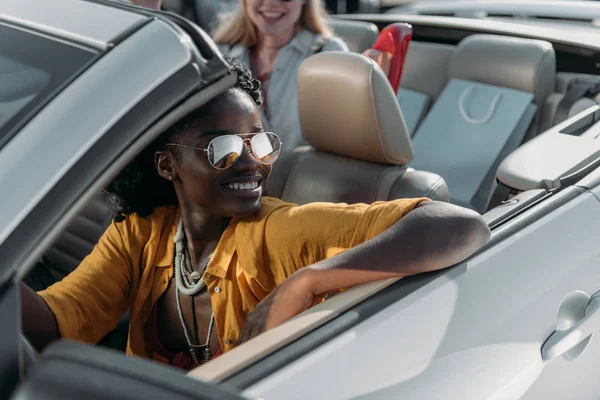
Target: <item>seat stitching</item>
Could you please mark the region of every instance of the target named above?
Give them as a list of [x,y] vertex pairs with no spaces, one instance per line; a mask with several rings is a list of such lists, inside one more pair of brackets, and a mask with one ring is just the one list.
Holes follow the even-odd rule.
[[443,185],[444,181],[444,179],[440,177],[437,181],[433,186],[431,190],[427,193],[426,197],[431,198],[434,193]]
[[369,58],[367,58],[370,62],[369,78],[368,80],[370,99],[373,122],[376,127],[377,134],[379,146],[387,162],[389,158],[386,152],[383,144],[382,137],[381,129],[379,125],[379,121],[376,107],[374,97],[373,79],[373,75],[375,68],[375,61]]
[[385,171],[385,169],[382,171],[380,171],[377,177],[377,181],[376,184],[371,190],[370,198],[374,199],[375,201],[379,200],[377,198],[377,193],[378,195],[380,185],[383,179],[383,171]]
[[[385,168],[379,173],[376,186],[375,187],[371,197],[375,199],[376,202],[380,200],[377,195],[380,190],[382,181],[383,181],[386,174],[396,172],[397,166],[390,166]],[[397,176],[390,186],[385,199],[381,199],[384,201],[390,201],[390,193],[392,193],[392,189],[401,177],[402,175]]]

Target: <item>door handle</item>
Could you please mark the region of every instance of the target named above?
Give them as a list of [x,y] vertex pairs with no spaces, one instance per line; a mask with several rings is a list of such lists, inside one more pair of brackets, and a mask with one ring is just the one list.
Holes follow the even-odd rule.
[[585,316],[577,323],[568,329],[555,331],[546,341],[543,345],[541,351],[542,355],[542,359],[546,361],[551,360],[563,354],[577,345],[592,335],[596,330],[600,330],[600,292],[596,292],[590,299],[585,309]]

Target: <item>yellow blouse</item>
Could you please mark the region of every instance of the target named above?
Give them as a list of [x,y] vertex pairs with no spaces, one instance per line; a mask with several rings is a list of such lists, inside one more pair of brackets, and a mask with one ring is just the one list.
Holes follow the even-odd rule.
[[[221,237],[212,260],[206,270],[205,279],[210,296],[221,345],[224,352],[233,348],[248,313],[278,285],[295,271],[369,240],[385,230],[409,212],[419,203],[429,199],[421,198],[353,205],[325,203],[313,203],[301,206],[284,202],[278,199],[266,197],[262,200],[262,210],[253,217],[243,219],[233,218]],[[130,325],[127,354],[151,358],[153,353],[145,346],[144,329],[154,305],[165,291],[173,274],[174,248],[173,240],[180,214],[177,206],[157,207],[150,216],[143,218],[133,214],[121,222],[112,222],[89,256],[84,259],[77,269],[60,282],[39,293],[55,315],[62,338],[82,341],[94,344],[115,327],[121,316],[130,308]]]

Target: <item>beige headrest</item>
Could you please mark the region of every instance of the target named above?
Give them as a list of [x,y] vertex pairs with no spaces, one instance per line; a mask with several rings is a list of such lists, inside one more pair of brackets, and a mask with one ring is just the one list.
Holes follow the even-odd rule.
[[298,77],[299,114],[303,137],[310,145],[320,150],[370,162],[386,164],[405,165],[412,161],[413,153],[409,134],[395,94],[387,78],[379,66],[372,60],[360,54],[345,52],[323,52],[310,57],[301,64]]
[[455,54],[451,62],[449,74],[451,78],[455,78],[480,82],[498,86],[516,89],[534,94],[536,104],[542,104],[550,93],[554,92],[556,77],[556,57],[552,44],[546,41],[523,38],[484,34],[474,34],[462,40],[457,47]]
[[379,35],[379,30],[375,24],[369,22],[346,20],[332,18],[328,22],[328,24],[333,30],[337,36],[341,37],[348,46],[351,51],[360,53],[372,47],[376,41]]

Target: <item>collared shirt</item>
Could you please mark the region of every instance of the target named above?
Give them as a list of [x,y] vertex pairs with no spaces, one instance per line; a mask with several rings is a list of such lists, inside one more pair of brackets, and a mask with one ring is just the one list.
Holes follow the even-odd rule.
[[[252,217],[243,219],[233,218],[224,232],[204,276],[210,296],[221,347],[225,353],[234,347],[248,313],[277,286],[297,270],[337,254],[374,237],[398,221],[426,198],[405,199],[371,204],[353,204],[313,203],[300,206],[265,196],[261,211]],[[174,237],[180,216],[178,207],[157,207],[149,217],[142,218],[133,213],[121,222],[113,222],[93,250],[71,274],[46,290],[39,292],[56,318],[61,337],[95,344],[115,326],[128,307],[130,308],[130,326],[127,354],[151,358],[153,354],[145,344],[144,329],[153,307],[166,290],[174,270]]]
[[[305,59],[312,55],[323,39],[322,35],[313,33],[307,30],[301,30],[287,45],[280,49],[276,57],[273,70],[271,73],[266,95],[266,108],[268,112],[268,117],[262,108],[262,118],[265,131],[272,131],[279,135],[283,143],[282,152],[289,152],[299,146],[306,144],[301,133],[298,108],[298,71],[301,64]],[[235,58],[251,67],[249,48],[242,46],[233,46],[229,52],[229,56]],[[349,51],[347,46],[338,36],[327,39],[320,51]]]

